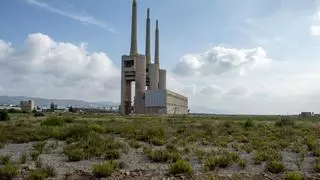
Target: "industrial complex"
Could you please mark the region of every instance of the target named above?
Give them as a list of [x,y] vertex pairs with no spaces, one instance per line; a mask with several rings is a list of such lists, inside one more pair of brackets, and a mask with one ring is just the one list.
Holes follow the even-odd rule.
[[[137,44],[137,4],[136,0],[133,0],[132,5],[131,43],[130,55],[122,55],[121,72],[121,99],[120,110],[121,114],[126,115],[131,113],[138,114],[188,114],[188,98],[184,96],[169,90],[166,87],[166,69],[160,69],[159,48],[159,29],[158,20],[156,20],[154,62],[151,62],[150,33],[150,9],[147,10],[146,27],[146,41],[145,54],[143,55],[138,53]],[[131,91],[133,82],[135,82],[135,91],[134,89],[135,96],[132,103],[132,95]]]

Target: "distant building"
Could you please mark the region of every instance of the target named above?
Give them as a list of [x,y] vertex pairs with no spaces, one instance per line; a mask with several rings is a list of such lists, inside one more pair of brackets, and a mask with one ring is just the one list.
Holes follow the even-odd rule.
[[22,101],[20,102],[20,106],[22,111],[31,111],[35,109],[35,105],[34,100],[28,100],[26,101]]
[[300,115],[302,117],[310,117],[314,116],[314,112],[301,112]]
[[152,90],[146,91],[145,96],[145,108],[146,113],[151,114],[188,114],[188,98],[179,94],[174,92],[167,89],[163,89],[165,90]]

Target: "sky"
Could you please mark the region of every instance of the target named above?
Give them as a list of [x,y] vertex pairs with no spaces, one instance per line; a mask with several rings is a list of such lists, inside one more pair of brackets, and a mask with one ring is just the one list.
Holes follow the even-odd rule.
[[[313,111],[320,114],[320,1],[315,0],[169,0],[138,0],[138,50],[141,55],[145,52],[145,27],[146,9],[151,8],[152,44],[154,45],[155,20],[159,19],[160,39],[160,67],[167,69],[167,88],[188,97],[191,111],[214,112],[218,113],[223,112],[245,114],[296,114],[302,111]],[[89,101],[120,101],[120,70],[121,56],[130,52],[131,0],[11,0],[9,1],[0,1],[0,95],[25,96],[51,98],[79,99]]]

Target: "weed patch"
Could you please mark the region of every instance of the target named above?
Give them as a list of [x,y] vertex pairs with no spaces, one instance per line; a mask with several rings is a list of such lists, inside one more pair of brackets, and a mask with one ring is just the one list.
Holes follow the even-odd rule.
[[191,174],[192,172],[192,167],[190,163],[184,160],[179,160],[169,166],[169,171],[170,173],[175,175],[176,174],[180,174],[184,173]]
[[284,180],[303,180],[303,176],[300,172],[296,172],[295,171],[291,172],[286,172],[285,175]]
[[284,171],[285,169],[285,167],[283,163],[279,161],[273,160],[272,161],[268,161],[266,165],[266,170],[272,173],[280,173]]
[[95,176],[97,178],[101,178],[110,176],[115,170],[116,169],[118,165],[113,161],[106,161],[106,162],[99,164],[94,164],[92,167],[92,172]]

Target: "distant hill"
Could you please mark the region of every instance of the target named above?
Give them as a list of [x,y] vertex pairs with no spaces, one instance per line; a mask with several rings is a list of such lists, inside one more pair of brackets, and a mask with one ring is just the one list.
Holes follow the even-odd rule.
[[118,106],[118,103],[111,102],[107,101],[95,102],[89,102],[81,100],[71,99],[49,99],[33,97],[19,96],[0,96],[0,104],[14,104],[19,105],[20,103],[20,101],[27,100],[31,99],[34,100],[36,105],[39,106],[50,106],[50,105],[52,102],[58,105],[59,106],[66,106],[87,107],[101,107],[109,105],[116,106]]

